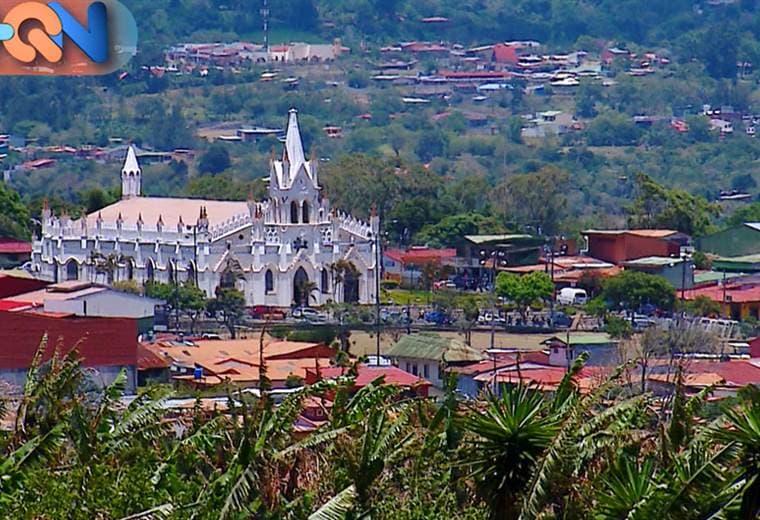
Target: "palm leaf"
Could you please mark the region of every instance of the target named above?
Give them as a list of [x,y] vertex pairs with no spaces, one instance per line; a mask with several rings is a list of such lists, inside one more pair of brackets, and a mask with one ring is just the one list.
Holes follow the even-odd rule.
[[309,516],[309,520],[342,520],[350,512],[355,508],[356,504],[357,495],[355,487],[351,485],[333,497],[316,511]]

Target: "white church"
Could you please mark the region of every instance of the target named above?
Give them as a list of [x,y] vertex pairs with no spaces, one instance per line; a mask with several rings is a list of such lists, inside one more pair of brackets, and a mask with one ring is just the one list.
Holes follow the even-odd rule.
[[145,197],[141,195],[141,170],[134,151],[130,146],[121,172],[122,200],[74,221],[65,214],[55,216],[48,207],[43,208],[41,236],[34,244],[32,263],[36,276],[50,281],[83,280],[104,283],[129,280],[142,284],[151,280],[168,283],[196,283],[210,298],[219,287],[236,287],[245,294],[247,304],[286,307],[303,304],[320,305],[329,301],[369,303],[375,301],[379,219],[374,213],[369,224],[331,208],[328,200],[322,196],[318,178],[318,159],[305,157],[296,112],[290,111],[285,145],[281,160],[270,159],[269,200],[240,202],[176,198]]

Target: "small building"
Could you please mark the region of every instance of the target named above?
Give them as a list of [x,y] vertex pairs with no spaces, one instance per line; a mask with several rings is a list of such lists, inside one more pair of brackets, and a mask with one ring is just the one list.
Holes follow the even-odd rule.
[[690,236],[673,230],[657,229],[635,229],[631,230],[587,230],[582,233],[587,239],[587,254],[592,257],[610,262],[617,265],[635,259],[657,256],[662,257],[680,256],[682,248],[689,246],[691,242]]
[[229,383],[241,388],[257,387],[260,383],[262,372],[262,354],[266,367],[266,375],[275,389],[282,389],[301,385],[305,379],[307,369],[323,370],[330,367],[331,363],[337,352],[334,348],[318,343],[271,340],[265,342],[263,352],[260,352],[259,337],[253,339],[219,340],[200,340],[182,339],[166,340],[144,344],[147,348],[170,362],[170,368],[173,381],[187,384],[200,389],[212,387],[225,383]]
[[137,320],[139,332],[145,332],[152,329],[156,306],[162,304],[162,301],[130,293],[119,291],[103,285],[96,284],[91,282],[74,280],[50,285],[37,290],[8,297],[7,301],[22,303],[34,309],[42,309],[46,312],[57,313],[65,313],[84,317],[88,316],[130,318]]
[[718,271],[728,273],[760,273],[760,253],[734,257],[720,257],[713,259],[712,268]]
[[143,343],[139,343],[137,349],[137,366],[138,376],[137,383],[140,387],[145,386],[151,383],[166,383],[170,381],[170,372],[171,362],[158,351]]
[[[353,387],[354,393],[376,381],[380,381],[384,384],[398,386],[406,389],[407,393],[412,396],[427,397],[431,383],[424,379],[393,366],[371,366],[360,364],[357,368],[357,372]],[[335,379],[349,375],[349,369],[342,367],[332,367],[319,370],[310,368],[306,369],[306,384],[313,384],[321,380]]]
[[127,373],[127,392],[134,392],[137,382],[137,320],[119,318],[81,317],[66,313],[52,313],[36,311],[15,310],[11,312],[0,311],[0,330],[2,334],[2,347],[0,351],[0,378],[16,388],[23,388],[29,368],[44,336],[48,336],[48,347],[42,359],[43,362],[50,359],[56,347],[63,356],[76,347],[83,366],[91,370],[91,379],[97,386],[106,386],[114,380],[122,369]]
[[568,367],[583,352],[587,352],[589,356],[586,366],[617,366],[621,361],[617,346],[618,342],[605,333],[582,333],[570,333],[564,338],[554,336],[542,342],[549,350],[549,366]]
[[8,269],[20,266],[26,262],[31,261],[32,246],[31,242],[16,239],[8,237],[0,237],[0,269]]
[[422,377],[440,389],[444,385],[444,370],[482,360],[483,356],[480,352],[454,339],[442,337],[436,334],[428,333],[416,333],[403,336],[387,353],[387,357],[391,358],[396,366],[413,375]]
[[666,257],[652,256],[629,261],[622,263],[626,270],[642,272],[649,274],[661,276],[668,280],[676,289],[691,289],[694,285],[694,264],[692,260],[679,257]]
[[0,300],[28,292],[40,290],[49,285],[49,282],[32,278],[31,275],[24,273],[15,273],[0,272]]
[[721,314],[735,320],[742,320],[748,318],[760,319],[760,281],[756,276],[747,278],[740,278],[728,279],[723,283],[699,287],[685,291],[684,296],[686,300],[693,300],[698,297],[703,296],[721,304]]
[[756,254],[760,254],[760,223],[747,222],[740,225],[699,238],[696,245],[699,250],[705,253],[711,253],[723,257],[735,257]]

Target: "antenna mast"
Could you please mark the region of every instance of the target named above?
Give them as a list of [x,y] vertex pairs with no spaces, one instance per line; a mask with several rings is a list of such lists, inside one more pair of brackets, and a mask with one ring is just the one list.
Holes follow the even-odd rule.
[[269,52],[269,14],[270,16],[269,1],[267,0],[263,0],[263,5],[260,11],[263,19],[264,48],[267,53]]

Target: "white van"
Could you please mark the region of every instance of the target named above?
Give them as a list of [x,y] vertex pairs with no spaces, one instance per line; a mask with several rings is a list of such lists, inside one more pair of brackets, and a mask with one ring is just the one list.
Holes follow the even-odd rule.
[[557,296],[557,303],[564,305],[583,305],[587,303],[588,299],[588,295],[584,289],[574,288],[562,288]]

